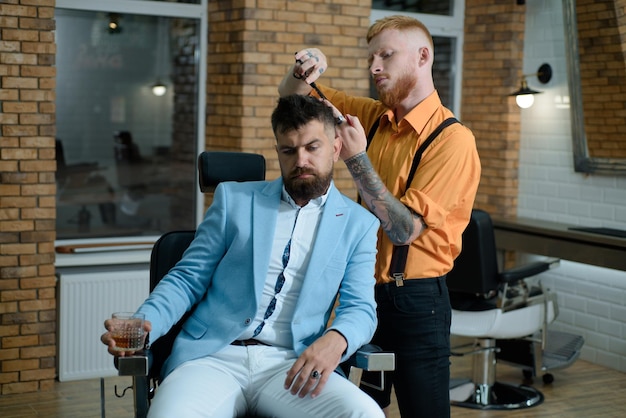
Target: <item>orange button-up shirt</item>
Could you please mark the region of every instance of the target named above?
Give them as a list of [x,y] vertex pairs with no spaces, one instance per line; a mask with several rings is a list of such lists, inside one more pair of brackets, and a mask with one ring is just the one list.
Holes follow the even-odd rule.
[[[440,277],[450,271],[456,258],[461,250],[462,234],[469,221],[481,174],[481,167],[474,136],[468,128],[459,123],[452,124],[441,133],[424,152],[412,182],[408,187],[406,183],[415,152],[431,133],[446,119],[455,115],[443,106],[436,91],[413,109],[398,124],[393,113],[378,101],[368,98],[347,96],[344,92],[320,86],[323,92],[342,113],[358,116],[367,133],[376,120],[380,117],[380,124],[366,153],[388,190],[404,204],[416,213],[422,215],[427,228],[410,246],[404,273],[407,279]],[[379,232],[376,272],[377,284],[392,281],[389,273],[393,244],[381,228]]]

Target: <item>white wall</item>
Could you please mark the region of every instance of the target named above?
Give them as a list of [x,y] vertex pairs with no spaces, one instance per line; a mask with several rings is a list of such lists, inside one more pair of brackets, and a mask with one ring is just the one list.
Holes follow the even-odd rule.
[[[536,96],[533,108],[522,110],[518,212],[519,216],[586,226],[601,226],[626,230],[626,176],[619,177],[588,175],[574,172],[569,109],[562,104],[567,101],[568,89],[561,0],[526,1],[526,20],[524,74],[535,73],[542,63],[547,62],[553,67],[553,78],[547,85],[540,84],[535,77],[528,77],[529,87],[545,92]],[[600,268],[562,260],[560,267],[543,276],[543,283],[557,292],[560,314],[552,328],[585,336],[585,344],[581,358],[595,363],[626,372],[626,272]]]

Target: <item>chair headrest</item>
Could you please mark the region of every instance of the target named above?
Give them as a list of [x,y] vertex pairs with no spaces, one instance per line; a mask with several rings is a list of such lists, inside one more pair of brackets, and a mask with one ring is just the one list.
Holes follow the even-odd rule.
[[227,181],[257,181],[265,179],[265,173],[266,169],[265,158],[259,154],[240,152],[214,151],[203,151],[198,158],[199,184],[202,192],[208,192],[213,190],[220,182]]

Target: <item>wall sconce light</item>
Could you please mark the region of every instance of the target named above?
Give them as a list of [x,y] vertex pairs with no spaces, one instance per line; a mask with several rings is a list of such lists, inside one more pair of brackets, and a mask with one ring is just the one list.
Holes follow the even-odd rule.
[[155,96],[162,96],[166,93],[167,89],[167,87],[159,80],[157,80],[155,84],[151,86],[152,91]]
[[119,21],[121,17],[121,15],[117,13],[109,13],[108,15],[109,19],[108,26],[108,32],[111,34],[115,34],[120,33],[122,32],[122,28],[120,25]]
[[549,64],[544,63],[538,69],[537,73],[529,74],[524,74],[522,77],[520,89],[509,95],[511,96],[515,96],[517,105],[521,108],[528,108],[532,106],[534,102],[534,95],[542,92],[530,89],[528,86],[526,78],[532,76],[537,76],[539,82],[545,84],[549,82],[552,76],[552,70]]

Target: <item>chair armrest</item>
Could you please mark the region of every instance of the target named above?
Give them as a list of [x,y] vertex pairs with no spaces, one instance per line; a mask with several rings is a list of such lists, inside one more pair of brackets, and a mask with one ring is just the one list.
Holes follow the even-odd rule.
[[395,369],[395,354],[392,352],[383,352],[381,348],[372,344],[366,344],[359,349],[347,362],[348,365],[359,368],[366,371],[391,371]]
[[[362,384],[382,391],[384,387],[384,371],[391,371],[395,369],[395,354],[392,352],[383,352],[381,348],[372,344],[366,344],[358,349],[344,364],[348,370],[343,369],[349,380],[359,387]],[[380,372],[380,385],[376,385],[361,381],[363,371],[370,371]]]
[[118,376],[148,376],[153,359],[152,352],[148,349],[144,349],[144,350],[137,352],[131,356],[119,357],[114,357],[114,364],[118,371]]
[[150,403],[150,399],[154,396],[154,387],[151,386],[149,374],[153,361],[153,357],[152,353],[149,349],[145,349],[130,356],[120,357],[114,357],[114,364],[118,371],[118,376],[131,376],[133,381],[132,385],[133,401],[135,413],[135,418],[146,418]]
[[[370,344],[368,344],[361,347],[347,362],[347,364],[367,371],[392,371],[395,367],[395,354],[391,352],[383,352],[380,347]],[[149,349],[145,349],[131,356],[119,357],[114,357],[114,363],[118,371],[118,376],[148,376],[153,359],[152,353]]]
[[508,269],[503,271],[499,274],[502,282],[510,284],[541,273],[558,266],[561,260],[557,259],[550,259],[545,261],[538,261]]

